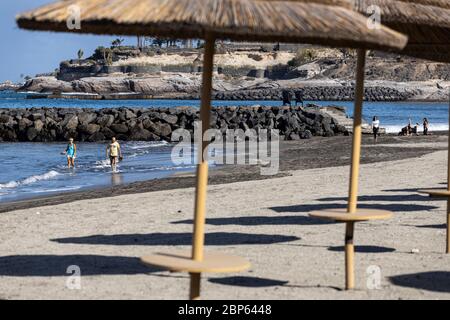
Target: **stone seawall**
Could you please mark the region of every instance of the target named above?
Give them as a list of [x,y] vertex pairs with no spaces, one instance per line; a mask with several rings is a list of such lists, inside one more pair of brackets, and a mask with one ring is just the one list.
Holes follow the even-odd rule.
[[[344,87],[317,86],[313,87],[292,88],[291,91],[302,90],[304,94],[304,101],[354,101],[354,88],[350,86]],[[216,100],[282,100],[282,90],[288,90],[288,88],[281,88],[278,89],[241,90],[232,92],[218,92],[214,93],[213,98]],[[404,101],[414,96],[414,93],[408,92],[400,92],[395,89],[387,87],[366,87],[365,90],[364,97],[366,101]]]
[[[92,142],[108,140],[114,136],[120,140],[149,141],[171,140],[172,131],[181,128],[194,132],[194,124],[199,118],[198,109],[187,107],[175,108],[142,108],[138,109],[126,108],[113,109],[49,108],[14,109],[0,109],[0,141],[48,142],[65,141],[72,136],[78,141],[87,141]],[[338,123],[336,119],[321,111],[320,106],[308,105],[303,108],[277,107],[227,107],[213,108],[211,116],[211,127],[218,129],[225,133],[226,129],[278,129],[285,140],[309,139],[313,136],[331,136],[348,133],[346,128]],[[342,108],[335,107],[339,112],[346,113]]]

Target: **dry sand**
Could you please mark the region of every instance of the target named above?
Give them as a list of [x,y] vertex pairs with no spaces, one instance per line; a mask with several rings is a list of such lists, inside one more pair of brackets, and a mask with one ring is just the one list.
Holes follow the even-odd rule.
[[[443,187],[442,183],[446,180],[446,151],[437,151],[415,158],[362,165],[360,199],[361,206],[392,210],[395,214],[391,220],[357,224],[356,230],[356,244],[360,246],[356,255],[356,290],[346,292],[341,290],[344,284],[344,255],[340,248],[343,244],[344,228],[343,224],[326,224],[306,217],[310,210],[345,205],[349,167],[345,166],[291,171],[292,175],[273,179],[214,185],[208,189],[207,250],[218,250],[246,257],[252,262],[251,270],[239,274],[221,275],[206,275],[202,283],[204,299],[450,299],[450,255],[445,255],[445,201],[434,200],[417,194],[417,188]],[[187,299],[189,281],[186,274],[171,274],[141,266],[136,258],[156,251],[188,248],[191,240],[194,188],[179,189],[80,201],[52,206],[8,212],[0,214],[0,299]],[[66,270],[69,265],[80,265],[82,274],[81,290],[69,290],[66,286],[67,277]],[[375,265],[381,269],[381,289],[367,289],[367,269]]]

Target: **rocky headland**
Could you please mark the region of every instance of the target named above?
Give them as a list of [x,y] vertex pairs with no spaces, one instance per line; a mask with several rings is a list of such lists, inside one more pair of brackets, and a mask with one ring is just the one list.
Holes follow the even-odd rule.
[[[175,50],[149,49],[142,51],[127,47],[110,49],[97,49],[93,56],[86,59],[75,59],[62,62],[58,71],[52,75],[40,76],[28,80],[19,90],[46,93],[56,98],[74,98],[73,94],[79,94],[88,99],[116,99],[125,98],[128,93],[136,98],[175,99],[198,99],[201,83],[202,55],[201,50]],[[263,49],[232,49],[218,51],[215,61],[214,86],[213,98],[217,100],[280,100],[283,90],[304,90],[304,100],[325,101],[353,101],[354,83],[355,56],[341,50],[300,48],[283,51],[274,51]],[[366,83],[365,100],[370,101],[447,101],[450,88],[450,66],[406,57],[392,56],[371,52],[368,57],[366,69]]]

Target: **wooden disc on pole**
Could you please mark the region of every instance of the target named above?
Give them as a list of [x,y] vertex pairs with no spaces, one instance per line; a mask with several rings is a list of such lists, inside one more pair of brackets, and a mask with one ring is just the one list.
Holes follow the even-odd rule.
[[211,273],[230,273],[239,272],[250,268],[250,264],[246,259],[239,257],[226,254],[219,252],[209,252],[204,253],[203,261],[198,261],[191,259],[190,251],[176,250],[178,251],[156,253],[151,255],[142,257],[141,260],[144,264],[175,272],[187,272],[192,274]]

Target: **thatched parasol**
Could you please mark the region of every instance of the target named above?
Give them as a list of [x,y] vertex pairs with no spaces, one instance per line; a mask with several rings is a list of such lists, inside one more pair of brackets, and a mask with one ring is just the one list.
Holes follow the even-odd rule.
[[[206,40],[205,46],[201,108],[202,134],[208,129],[211,98],[214,45],[216,39],[292,42],[300,42],[333,46],[361,48],[361,57],[365,56],[365,49],[401,49],[406,43],[406,38],[400,34],[384,27],[372,30],[367,27],[366,18],[348,9],[349,5],[347,0],[309,0],[280,2],[276,1],[242,0],[66,0],[45,6],[17,17],[18,26],[25,29],[83,33],[156,36],[181,39],[202,38]],[[191,298],[199,298],[201,273],[206,272],[234,272],[248,268],[250,264],[243,259],[219,254],[204,254],[204,233],[208,164],[203,156],[207,146],[207,142],[202,142],[199,148],[199,163],[197,173],[193,244],[192,253],[159,253],[142,259],[145,263],[166,268],[173,271],[182,271],[191,273]],[[71,22],[73,11],[68,10],[72,5],[80,9],[80,28],[68,28],[67,20]],[[363,76],[363,68],[359,63],[358,73]],[[357,87],[362,89],[362,80]]]
[[[114,0],[68,0],[58,2],[18,16],[16,21],[20,27],[26,29],[83,33],[155,36],[184,39],[191,38],[203,38],[212,31],[217,39],[292,42],[300,42],[345,47],[360,47],[362,43],[368,49],[383,49],[402,48],[403,40],[399,34],[384,27],[380,30],[372,30],[368,28],[364,17],[344,8],[325,4],[336,4],[350,6],[347,0],[277,1],[221,0],[131,0],[124,1]],[[81,7],[81,28],[69,30],[66,22],[71,19],[71,11],[67,8],[73,5]]]
[[446,0],[353,0],[355,4],[355,9],[363,14],[372,14],[369,10],[371,6],[376,6],[380,9],[381,23],[408,36],[408,44],[401,52],[410,56],[442,62],[450,62],[450,1]]
[[[401,52],[407,55],[439,62],[443,62],[450,63],[450,1],[446,0],[354,0],[356,5],[356,9],[364,14],[368,14],[369,7],[374,5],[380,7],[381,22],[398,31],[408,35],[409,38],[407,46]],[[424,190],[420,193],[426,193],[433,197],[447,198],[447,234],[446,253],[450,253],[450,140],[449,138],[448,171],[448,185],[446,190]]]

